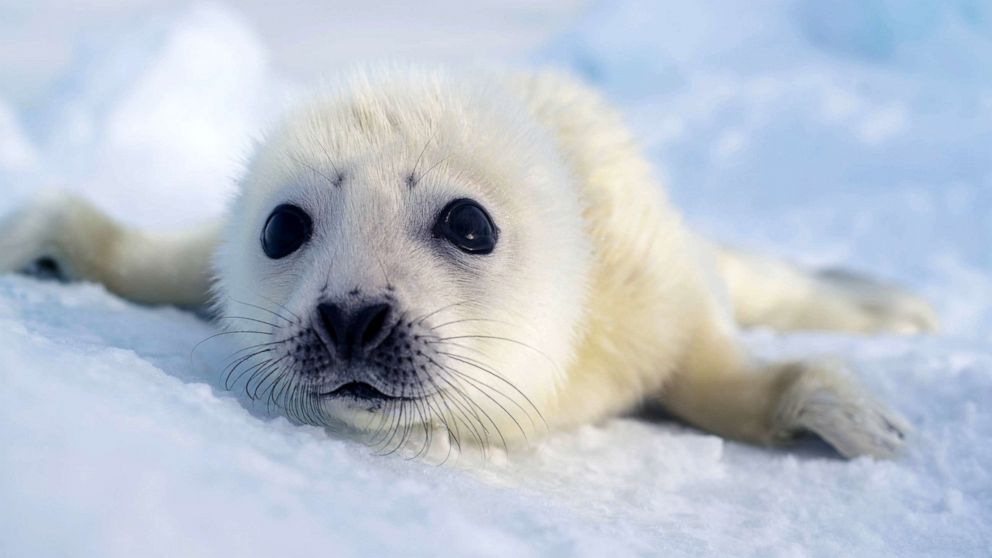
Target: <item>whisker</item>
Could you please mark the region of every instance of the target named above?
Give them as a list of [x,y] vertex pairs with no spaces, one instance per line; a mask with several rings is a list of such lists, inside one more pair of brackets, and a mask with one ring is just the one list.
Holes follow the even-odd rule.
[[461,323],[472,322],[483,322],[498,323],[506,325],[513,325],[508,322],[493,319],[479,318],[469,318],[465,319],[461,319],[437,325],[432,326],[432,329],[436,330],[444,327]]
[[273,332],[268,332],[245,330],[237,330],[233,331],[224,331],[211,335],[197,343],[191,350],[191,357],[202,344],[215,338],[226,335],[243,334],[273,335]]
[[[294,154],[290,154],[290,157],[298,164],[306,168],[318,176],[325,179],[330,185],[336,185],[340,182],[336,177],[332,178],[323,172]],[[337,176],[341,175],[335,170]]]
[[[391,425],[389,438],[383,442],[382,448],[386,448],[389,447],[399,430],[403,419],[403,415],[405,411],[405,405],[399,404],[399,408],[397,413],[395,413],[395,419]],[[391,454],[396,450],[392,450],[379,455],[389,455]]]
[[[454,413],[448,404],[447,397],[447,391],[438,386],[432,377],[429,374],[426,379],[435,390],[435,393],[447,410],[450,417],[451,417],[455,427],[455,442],[458,446],[459,450],[461,449],[459,439],[461,434],[456,422],[453,420],[455,415]],[[440,410],[440,405],[436,405],[440,413],[440,417],[444,420],[444,412]],[[451,427],[447,423],[445,423],[450,435],[451,431]]]
[[245,396],[251,401],[251,396],[248,385],[253,377],[254,379],[256,371],[268,366],[272,359],[265,359],[250,366],[241,372],[232,383],[232,387],[237,386],[240,381],[245,375],[249,375],[249,378],[245,385]]
[[471,300],[464,300],[459,302],[453,303],[442,307],[413,320],[412,319],[412,323],[421,324],[429,318],[441,312],[460,306],[475,303]]
[[[515,403],[515,402],[505,394],[480,380],[474,378],[451,367],[445,367],[451,372],[472,385],[484,396],[495,404],[514,422],[524,439],[528,440],[527,432],[518,421],[513,413],[512,413],[501,403],[496,399],[490,395],[482,388],[486,388],[502,396]],[[517,404],[517,408],[524,409]],[[532,426],[534,426],[533,420],[531,419]],[[529,418],[529,414],[524,411]]]
[[443,163],[447,162],[450,158],[450,156],[446,156],[441,159],[421,174],[418,178],[418,182],[422,179],[428,175],[434,170],[440,167]]
[[277,395],[276,397],[277,390],[281,388],[287,380],[289,376],[286,372],[286,368],[285,366],[281,368],[281,372],[268,390],[268,396],[266,402],[266,413],[271,414],[273,404],[276,408],[280,408],[277,402]]
[[[479,392],[501,408],[507,415],[517,426],[524,438],[527,439],[526,432],[516,419],[514,415],[495,399],[488,394],[473,383],[473,387]],[[505,451],[508,451],[506,442],[497,424],[487,412],[480,406],[472,400],[473,404],[485,415],[496,431],[500,438]],[[450,367],[441,367],[441,371],[448,371],[453,373],[457,376],[459,380],[463,379],[471,382],[471,378],[464,374]]]
[[224,384],[225,388],[230,391],[236,383],[231,385],[230,379],[234,372],[244,363],[254,357],[275,350],[270,348],[257,351],[247,355],[237,358],[236,361],[225,367],[222,373],[226,372]]
[[[546,430],[550,429],[548,423],[537,405],[521,390],[513,383],[493,369],[476,360],[466,356],[450,352],[438,351],[438,353],[476,368],[492,376],[505,384],[519,394],[536,413],[544,424]],[[528,411],[520,406],[515,399],[507,397],[525,413],[533,424],[533,419]]]
[[[462,411],[462,415],[473,418],[478,428],[468,423],[465,425],[470,427],[483,450],[483,456],[487,455],[488,442],[489,438],[489,430],[482,420],[477,411],[481,411],[478,406],[464,390],[459,386],[452,383],[446,376],[443,368],[439,368],[441,373],[437,377],[452,388],[454,397],[452,399],[452,403],[456,405]],[[497,433],[502,437],[497,426]],[[481,435],[484,431],[485,435]]]
[[435,128],[431,135],[425,143],[416,161],[407,181],[407,186],[411,188],[415,187],[418,183],[421,177],[417,177],[417,170],[422,159],[428,148],[435,138],[440,129],[436,125]]
[[[263,306],[243,301],[233,298],[229,298],[231,301],[260,310],[261,310],[279,318],[287,322],[287,324],[293,324],[294,322],[288,318],[283,315]],[[269,302],[273,302],[270,299]]]
[[[259,399],[259,390],[272,375],[281,371],[280,363],[289,356],[283,356],[276,360],[268,367],[268,371],[261,380],[257,383],[252,395],[252,400],[256,400]],[[250,379],[248,383],[250,386]]]
[[544,358],[560,372],[560,369],[555,361],[545,353],[533,346],[518,340],[501,336],[487,335],[461,335],[457,336],[445,337],[438,338],[438,341],[429,341],[426,343],[433,344],[452,340],[465,339],[481,339],[502,341],[514,344],[530,349]]
[[[245,395],[250,401],[254,402],[255,399],[252,394],[251,389],[251,383],[257,378],[274,365],[272,359],[266,359],[251,367],[244,373],[242,375],[249,374],[244,386]],[[240,376],[235,382],[236,386],[239,379],[240,381]]]
[[280,345],[284,343],[283,339],[278,341],[275,341],[250,345],[237,350],[231,353],[227,357],[228,359],[233,358],[242,353],[257,349],[264,347],[270,347],[276,345]]
[[300,316],[284,305],[284,304],[260,294],[257,294],[258,297],[278,306],[287,312],[295,318],[298,325],[304,321]]
[[420,419],[420,424],[423,429],[424,443],[420,451],[413,455],[410,459],[416,459],[424,456],[429,450],[430,445],[432,441],[432,434],[430,421],[428,417],[427,409],[425,409],[423,402],[419,399],[414,399],[412,402],[414,405],[416,413]]
[[272,327],[273,329],[277,329],[281,327],[266,321],[248,317],[238,316],[216,316],[215,319],[218,320],[244,320],[266,325]]
[[395,419],[393,412],[394,401],[387,401],[380,409],[379,420],[376,426],[375,435],[368,439],[368,445],[371,447],[378,447],[378,443],[384,440],[390,431],[392,423]]
[[[442,423],[449,442],[448,450],[444,459],[438,465],[442,465],[447,462],[451,455],[453,445],[461,452],[460,444],[456,438],[453,439],[450,425],[443,412],[440,408],[434,401],[434,397],[429,397],[425,399],[425,404],[430,411],[431,415]],[[439,398],[443,399],[443,394],[437,393],[440,397]]]

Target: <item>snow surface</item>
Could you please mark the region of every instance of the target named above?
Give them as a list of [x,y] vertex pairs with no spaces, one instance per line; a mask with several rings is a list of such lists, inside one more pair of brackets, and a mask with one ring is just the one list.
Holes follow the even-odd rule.
[[[225,391],[216,377],[223,351],[195,344],[213,333],[211,325],[180,309],[136,307],[91,284],[63,285],[14,276],[0,278],[0,556],[507,555],[988,556],[992,548],[992,91],[992,3],[975,0],[806,0],[659,2],[625,0],[595,4],[570,27],[533,52],[532,61],[566,66],[602,87],[624,110],[690,222],[713,237],[813,264],[855,267],[915,288],[930,297],[942,315],[944,333],[916,338],[751,332],[746,339],[766,356],[841,354],[879,397],[904,413],[918,430],[905,456],[891,462],[842,461],[815,441],[788,452],[734,444],[665,420],[619,419],[557,435],[535,449],[483,467],[440,467],[384,456],[313,427],[294,425]],[[77,189],[127,222],[172,226],[199,221],[221,210],[253,137],[303,90],[270,57],[271,49],[238,11],[215,4],[158,12],[79,51],[48,93],[28,104],[0,100],[0,212],[8,211],[37,188],[54,185]]]

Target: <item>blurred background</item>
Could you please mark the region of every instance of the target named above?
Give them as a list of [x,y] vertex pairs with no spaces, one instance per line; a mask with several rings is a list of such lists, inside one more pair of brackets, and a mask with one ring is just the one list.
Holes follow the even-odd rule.
[[[590,0],[484,0],[476,2],[332,1],[294,1],[277,3],[260,0],[244,0],[224,6],[253,31],[264,46],[274,68],[304,83],[361,59],[400,57],[428,58],[456,62],[479,57],[501,59],[527,56],[554,34],[561,31],[590,4]],[[0,26],[0,94],[16,102],[26,102],[46,90],[77,56],[79,48],[146,24],[151,19],[165,19],[188,8],[192,3],[157,0],[43,0],[27,3],[6,0],[0,4]]]

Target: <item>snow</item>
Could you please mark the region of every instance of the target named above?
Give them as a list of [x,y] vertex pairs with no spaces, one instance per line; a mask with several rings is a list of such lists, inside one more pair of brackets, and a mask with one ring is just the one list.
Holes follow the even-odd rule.
[[[0,276],[0,556],[437,555],[504,555],[983,556],[992,549],[992,312],[992,70],[992,3],[975,0],[870,0],[662,3],[627,0],[594,4],[530,53],[531,61],[566,66],[601,86],[619,104],[692,224],[712,237],[817,265],[845,265],[895,280],[928,295],[942,315],[943,334],[916,338],[752,331],[746,339],[756,352],[772,357],[837,353],[876,394],[907,416],[917,429],[906,454],[893,462],[841,461],[821,444],[809,441],[788,452],[734,444],[668,421],[622,418],[560,434],[532,450],[486,464],[438,467],[375,452],[317,428],[294,425],[224,389],[217,372],[225,351],[214,343],[193,347],[215,331],[209,323],[178,309],[134,306],[91,284],[58,284],[14,276]],[[58,185],[79,190],[121,219],[163,227],[197,222],[221,210],[253,137],[306,88],[270,54],[287,48],[261,39],[251,18],[232,8],[212,4],[150,11],[135,24],[79,48],[46,93],[31,102],[0,100],[0,214],[40,187]],[[315,60],[342,56],[348,45],[330,44]],[[429,18],[410,24],[429,30]]]

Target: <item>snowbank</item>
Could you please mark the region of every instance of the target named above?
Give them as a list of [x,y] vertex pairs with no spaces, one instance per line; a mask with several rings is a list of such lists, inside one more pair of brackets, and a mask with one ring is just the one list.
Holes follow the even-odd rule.
[[237,14],[215,5],[197,5],[178,13],[165,13],[152,17],[127,33],[103,38],[81,48],[67,74],[59,79],[51,92],[24,116],[27,134],[43,155],[44,183],[81,191],[116,216],[128,222],[156,227],[190,224],[221,212],[253,143],[288,98],[288,86],[269,68],[267,50]]
[[[812,441],[788,453],[737,445],[672,423],[619,419],[556,436],[535,450],[483,468],[441,468],[384,456],[314,428],[296,426],[223,390],[216,372],[225,352],[209,343],[191,355],[192,346],[212,333],[211,325],[177,309],[135,307],[92,285],[64,285],[0,276],[0,553],[5,556],[437,555],[719,555],[780,556],[985,555],[992,546],[992,349],[992,167],[987,154],[992,132],[992,5],[975,1],[837,1],[828,15],[815,0],[764,2],[758,7],[710,0],[694,3],[602,2],[534,58],[566,65],[602,86],[625,110],[691,221],[714,237],[820,264],[853,265],[921,289],[937,303],[946,326],[942,336],[915,338],[749,334],[748,341],[765,356],[840,353],[878,396],[903,412],[918,429],[909,452],[896,462],[842,461]],[[62,184],[78,189],[123,219],[165,226],[193,222],[219,210],[254,134],[279,111],[292,89],[268,66],[266,49],[235,13],[208,5],[149,18],[146,27],[89,48],[49,97],[34,110],[0,106],[0,213],[39,185]]]

